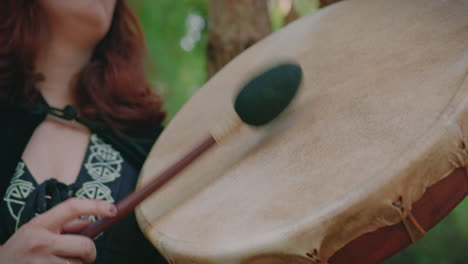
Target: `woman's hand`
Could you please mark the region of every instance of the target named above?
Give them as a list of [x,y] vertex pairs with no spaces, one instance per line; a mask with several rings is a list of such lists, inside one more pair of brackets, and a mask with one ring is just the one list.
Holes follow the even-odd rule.
[[77,220],[78,217],[91,215],[103,217],[111,217],[116,215],[117,211],[115,206],[107,202],[95,200],[73,199],[69,199],[41,215],[34,218],[28,223],[22,226],[4,245],[0,247],[0,263],[31,264],[67,264],[90,263],[94,261],[96,257],[96,251],[94,243],[91,239],[80,235],[62,234],[64,233],[77,232],[89,225],[89,221]]

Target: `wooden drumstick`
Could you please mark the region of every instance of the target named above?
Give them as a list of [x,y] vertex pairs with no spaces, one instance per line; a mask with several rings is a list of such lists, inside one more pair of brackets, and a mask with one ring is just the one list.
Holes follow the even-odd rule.
[[172,179],[180,172],[214,145],[233,131],[243,123],[252,126],[261,126],[267,124],[278,116],[290,103],[296,94],[302,79],[302,71],[299,65],[290,63],[285,63],[272,68],[255,77],[244,86],[236,97],[234,104],[235,111],[238,115],[219,128],[214,130],[194,148],[184,156],[157,176],[147,184],[141,188],[129,194],[118,203],[116,205],[118,212],[116,216],[111,218],[104,218],[100,219],[80,233],[92,239],[126,216],[140,203]]

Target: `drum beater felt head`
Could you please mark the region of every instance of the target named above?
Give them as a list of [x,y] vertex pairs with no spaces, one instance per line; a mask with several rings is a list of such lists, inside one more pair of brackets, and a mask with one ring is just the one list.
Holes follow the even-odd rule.
[[236,112],[244,123],[254,126],[259,126],[264,125],[275,118],[287,107],[294,97],[300,85],[302,78],[302,70],[298,64],[288,63],[284,63],[276,66],[266,71],[249,81],[239,93],[236,98],[234,106]]

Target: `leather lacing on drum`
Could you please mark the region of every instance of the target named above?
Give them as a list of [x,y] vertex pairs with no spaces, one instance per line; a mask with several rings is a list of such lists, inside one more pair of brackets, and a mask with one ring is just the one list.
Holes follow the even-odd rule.
[[394,207],[398,208],[404,225],[406,230],[408,233],[410,237],[412,242],[414,243],[420,239],[425,236],[426,232],[424,229],[418,222],[409,209],[403,206],[403,200],[401,195],[397,201],[392,203]]
[[452,155],[453,156],[449,159],[449,163],[451,164],[454,169],[459,168],[465,167],[466,163],[468,159],[468,150],[464,141],[461,141],[458,150],[453,152]]
[[323,261],[319,258],[318,254],[318,250],[316,249],[314,249],[312,253],[306,253],[306,256],[309,257],[314,264],[325,264],[325,262],[321,262]]

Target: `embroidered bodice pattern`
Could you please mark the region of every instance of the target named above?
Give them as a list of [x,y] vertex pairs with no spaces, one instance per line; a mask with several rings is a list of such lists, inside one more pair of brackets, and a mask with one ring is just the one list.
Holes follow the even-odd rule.
[[[129,166],[124,160],[119,152],[99,138],[96,134],[91,134],[90,140],[85,158],[78,176],[76,182],[67,186],[55,180],[49,180],[39,185],[35,180],[27,168],[27,166],[22,160],[18,164],[2,202],[0,209],[2,216],[7,224],[8,231],[14,233],[19,227],[31,219],[21,220],[25,214],[25,210],[35,210],[35,212],[29,212],[29,215],[35,216],[43,213],[44,209],[37,208],[25,205],[32,203],[42,204],[42,201],[31,201],[34,195],[36,195],[38,200],[44,199],[43,204],[47,204],[46,207],[53,207],[58,202],[50,204],[49,201],[53,198],[50,189],[55,189],[57,184],[57,189],[64,190],[66,194],[61,196],[61,200],[71,197],[75,197],[85,199],[96,199],[112,202],[116,201],[115,197],[123,167]],[[44,188],[44,197],[34,193]],[[89,220],[96,221],[96,217],[90,215]],[[8,210],[1,210],[2,207]]]

